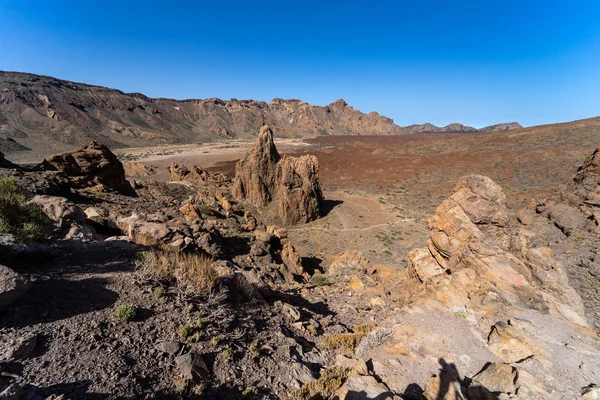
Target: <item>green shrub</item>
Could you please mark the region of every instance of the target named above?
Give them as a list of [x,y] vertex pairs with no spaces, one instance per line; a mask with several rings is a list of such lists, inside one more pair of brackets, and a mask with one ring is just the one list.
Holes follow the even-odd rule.
[[316,286],[325,286],[331,284],[331,283],[326,275],[317,272],[312,276],[311,277],[309,281],[310,283]]
[[136,314],[136,310],[134,306],[130,305],[122,305],[118,307],[117,307],[115,311],[115,316],[118,320],[123,321],[130,321],[134,319]]
[[243,398],[246,399],[252,399],[258,396],[258,390],[254,387],[247,387],[242,393]]
[[181,325],[178,330],[178,335],[182,338],[187,338],[192,335],[192,331],[193,331],[192,327],[186,324],[185,325]]
[[339,366],[335,366],[322,371],[320,377],[316,380],[305,383],[300,389],[289,393],[290,398],[295,400],[326,399],[332,398],[335,393],[343,384],[347,378],[348,374],[348,369]]
[[202,215],[204,216],[208,216],[213,215],[213,211],[210,206],[206,205],[203,204],[196,207],[198,212]]
[[25,204],[31,196],[28,192],[17,185],[13,177],[0,178],[0,233],[13,235],[18,242],[30,240],[40,240],[45,238],[45,230],[48,220],[45,214],[34,204]]

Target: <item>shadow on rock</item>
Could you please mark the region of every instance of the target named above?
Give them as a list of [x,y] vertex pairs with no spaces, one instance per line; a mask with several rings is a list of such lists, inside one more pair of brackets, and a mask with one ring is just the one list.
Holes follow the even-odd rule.
[[338,206],[344,203],[340,200],[334,200],[324,199],[321,204],[321,216],[324,217],[328,215],[331,212]]
[[41,279],[33,283],[32,288],[6,311],[2,319],[2,324],[6,327],[23,327],[40,323],[51,322],[110,307],[116,302],[119,297],[117,293],[106,288],[108,280],[100,278],[91,278],[74,282],[66,279]]

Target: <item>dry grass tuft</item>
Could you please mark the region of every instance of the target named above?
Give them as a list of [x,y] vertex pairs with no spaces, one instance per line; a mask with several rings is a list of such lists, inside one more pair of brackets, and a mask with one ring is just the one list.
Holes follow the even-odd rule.
[[357,325],[354,330],[354,333],[346,334],[335,334],[326,338],[320,343],[320,347],[337,352],[346,356],[353,356],[356,347],[363,337],[373,330],[374,325],[364,325]]
[[217,275],[215,271],[212,267],[213,260],[209,257],[201,254],[183,253],[175,251],[161,250],[155,250],[141,253],[136,261],[136,266],[139,274],[145,279],[160,282],[175,283],[180,291],[188,294],[201,295],[206,295],[214,289],[217,279]]
[[320,398],[327,399],[332,397],[335,393],[343,384],[347,378],[348,374],[348,369],[337,366],[326,369],[317,380],[305,383],[299,390],[290,393],[290,397],[295,400],[306,400]]

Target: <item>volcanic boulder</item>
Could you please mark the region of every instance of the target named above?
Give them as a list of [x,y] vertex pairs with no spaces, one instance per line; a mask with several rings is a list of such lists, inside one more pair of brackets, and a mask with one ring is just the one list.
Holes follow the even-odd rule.
[[318,176],[319,169],[317,158],[308,154],[298,158],[287,156],[280,156],[273,142],[273,131],[267,126],[263,126],[253,148],[236,166],[236,174],[232,191],[233,196],[239,200],[244,200],[260,210],[276,200],[278,207],[278,214],[284,224],[294,224],[310,222],[320,217],[323,199]]
[[42,166],[46,171],[59,171],[66,175],[69,179],[70,186],[76,189],[80,189],[96,187],[100,185],[124,193],[130,193],[132,189],[125,177],[125,172],[122,164],[112,152],[104,145],[95,141],[91,141],[88,145],[84,146],[77,150],[54,155],[48,157],[43,161]]

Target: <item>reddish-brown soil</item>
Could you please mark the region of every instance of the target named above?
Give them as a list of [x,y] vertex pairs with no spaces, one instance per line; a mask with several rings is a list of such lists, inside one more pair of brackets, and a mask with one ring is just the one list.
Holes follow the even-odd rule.
[[[407,249],[424,238],[427,231],[427,219],[434,213],[435,209],[449,194],[461,176],[474,173],[488,176],[502,186],[508,198],[509,207],[516,209],[522,207],[532,198],[540,200],[552,193],[569,178],[590,152],[600,144],[600,117],[587,120],[501,132],[481,134],[425,134],[398,136],[385,136],[321,137],[303,141],[309,146],[291,154],[298,155],[307,152],[316,156],[320,165],[320,180],[331,209],[324,218],[307,225],[289,228],[291,236],[300,251],[307,255],[334,254],[349,250],[362,250],[372,261],[398,266],[405,266]],[[213,168],[233,176],[236,161],[220,162]]]

